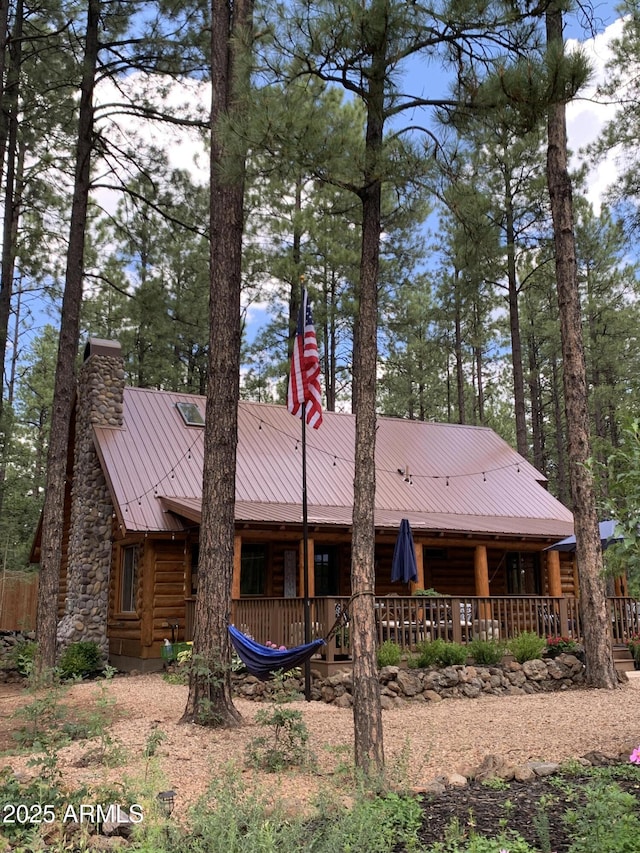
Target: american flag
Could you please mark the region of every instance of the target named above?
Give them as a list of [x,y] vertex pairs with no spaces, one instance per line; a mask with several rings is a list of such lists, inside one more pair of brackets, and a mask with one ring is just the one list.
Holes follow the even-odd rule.
[[291,363],[288,391],[288,410],[297,417],[302,417],[302,405],[305,404],[306,423],[317,430],[322,422],[322,402],[320,382],[320,368],[317,341],[307,291],[303,287],[301,304],[299,313]]

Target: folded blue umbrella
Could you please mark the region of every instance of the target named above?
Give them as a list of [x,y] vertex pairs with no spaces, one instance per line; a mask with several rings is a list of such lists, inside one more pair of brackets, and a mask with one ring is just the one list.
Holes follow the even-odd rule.
[[391,582],[397,582],[408,583],[417,580],[417,568],[414,544],[411,528],[408,519],[402,519],[397,539],[395,545],[391,570]]
[[258,643],[238,630],[235,626],[231,625],[228,629],[230,638],[237,653],[249,672],[262,680],[268,680],[273,673],[279,670],[287,670],[302,665],[326,643],[324,639],[319,638],[307,644],[284,650],[275,649]]

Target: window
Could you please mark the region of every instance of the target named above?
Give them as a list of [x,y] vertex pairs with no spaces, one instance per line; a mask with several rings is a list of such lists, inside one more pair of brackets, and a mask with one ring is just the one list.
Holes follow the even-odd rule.
[[199,552],[199,543],[193,543],[191,550],[191,570],[190,595],[193,597],[197,595],[198,585],[198,574]]
[[191,402],[177,402],[176,406],[182,417],[186,425],[191,426],[204,426],[205,421],[197,405]]
[[541,595],[540,565],[538,555],[526,553],[512,552],[507,554],[506,560],[507,576],[507,590],[509,594],[520,595]]
[[138,550],[137,546],[127,546],[122,549],[120,611],[126,613],[135,613],[136,609],[137,574],[137,560]]
[[241,596],[259,596],[265,594],[265,583],[267,560],[267,546],[262,544],[243,544],[241,554],[241,575],[240,590]]
[[337,547],[316,547],[314,554],[314,569],[315,591],[315,596],[328,596],[339,595],[339,571]]

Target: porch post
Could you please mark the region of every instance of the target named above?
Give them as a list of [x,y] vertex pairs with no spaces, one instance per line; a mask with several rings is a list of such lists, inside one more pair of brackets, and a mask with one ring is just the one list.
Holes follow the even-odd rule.
[[[315,598],[315,573],[314,569],[315,565],[314,556],[314,540],[308,537],[307,548],[307,554],[309,571],[308,572],[308,595],[309,599]],[[300,543],[299,576],[299,591],[304,590],[304,538]]]
[[425,589],[424,573],[423,550],[422,544],[414,541],[414,548],[416,563],[417,577],[415,582],[410,582],[410,591],[412,595],[416,589]]
[[547,552],[547,571],[549,595],[553,597],[562,597],[562,589],[560,567],[560,558],[559,551],[551,550]]
[[241,595],[241,562],[242,540],[241,535],[236,534],[234,538],[234,561],[232,583],[232,593],[231,595],[232,601],[240,599]]
[[[490,594],[489,589],[489,581],[487,551],[486,546],[482,545],[476,545],[474,553],[474,568],[475,590],[476,596],[488,598]],[[490,603],[486,602],[480,602],[478,609],[478,620],[487,620],[491,619],[490,608]],[[482,625],[478,626],[482,629]]]
[[478,545],[475,547],[474,558],[475,594],[481,597],[490,597],[487,553],[486,546]]

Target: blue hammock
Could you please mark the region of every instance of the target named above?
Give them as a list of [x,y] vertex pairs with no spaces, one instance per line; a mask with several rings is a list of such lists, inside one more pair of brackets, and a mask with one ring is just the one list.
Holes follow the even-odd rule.
[[241,632],[231,624],[228,629],[233,646],[249,672],[262,680],[268,680],[273,672],[280,670],[287,670],[305,663],[319,648],[326,644],[325,640],[321,638],[315,640],[310,643],[284,650],[275,649],[259,644]]

